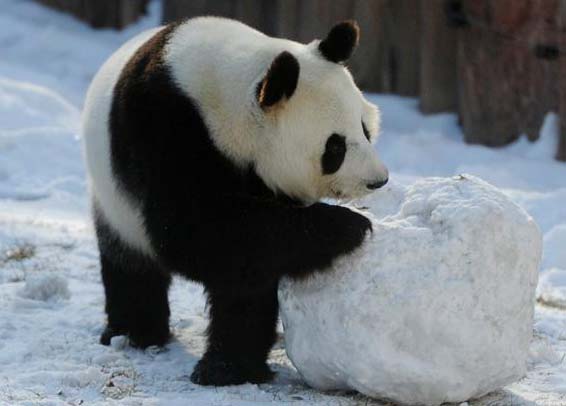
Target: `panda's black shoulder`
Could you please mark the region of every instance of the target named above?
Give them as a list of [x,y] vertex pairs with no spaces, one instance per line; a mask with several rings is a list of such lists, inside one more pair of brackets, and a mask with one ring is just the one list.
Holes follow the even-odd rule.
[[165,154],[171,157],[171,153],[164,150],[165,144],[172,152],[188,146],[182,145],[183,139],[173,137],[180,133],[182,128],[190,128],[208,139],[208,132],[194,102],[177,87],[164,56],[167,44],[181,23],[172,23],[159,30],[139,47],[124,66],[114,87],[109,119],[112,169],[115,177],[120,181],[124,189],[134,196],[142,196],[151,183],[155,165],[161,166],[167,162],[158,162]]
[[163,79],[168,80],[167,67],[164,60],[164,50],[170,38],[174,34],[180,23],[171,23],[161,29],[140,46],[124,66],[114,89],[115,97],[123,96],[125,92],[131,91],[134,86],[143,84],[147,86],[148,80]]

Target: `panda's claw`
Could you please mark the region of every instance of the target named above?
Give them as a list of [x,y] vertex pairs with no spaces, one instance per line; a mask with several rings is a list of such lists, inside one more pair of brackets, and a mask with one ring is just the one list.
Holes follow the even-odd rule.
[[151,331],[145,334],[135,334],[134,332],[130,332],[129,337],[131,346],[137,348],[144,349],[151,346],[163,347],[168,343],[171,338],[171,334],[168,328],[166,329]]
[[225,360],[220,357],[210,356],[204,356],[196,365],[190,377],[192,383],[204,386],[219,386],[238,385],[246,383],[260,384],[272,380],[275,374],[265,363],[254,365],[243,362]]

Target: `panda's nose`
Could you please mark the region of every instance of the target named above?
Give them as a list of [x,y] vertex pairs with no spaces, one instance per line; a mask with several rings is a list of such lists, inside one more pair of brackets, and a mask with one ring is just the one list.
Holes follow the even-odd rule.
[[388,178],[384,178],[386,179],[381,179],[371,183],[368,183],[366,186],[368,189],[373,190],[380,188],[386,184],[387,184],[388,180]]

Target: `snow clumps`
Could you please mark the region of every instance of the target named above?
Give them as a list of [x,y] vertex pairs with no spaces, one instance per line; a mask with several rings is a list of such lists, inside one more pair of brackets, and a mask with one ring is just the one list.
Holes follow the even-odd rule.
[[31,274],[27,276],[23,289],[19,292],[21,297],[39,301],[51,301],[66,300],[70,298],[70,293],[67,279],[59,275],[47,273],[45,274]]

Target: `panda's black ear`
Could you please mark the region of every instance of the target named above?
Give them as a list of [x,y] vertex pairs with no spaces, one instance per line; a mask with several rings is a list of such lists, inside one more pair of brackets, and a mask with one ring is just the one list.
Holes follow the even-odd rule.
[[274,105],[284,99],[289,99],[293,94],[297,85],[300,69],[298,60],[289,52],[285,51],[277,56],[273,61],[265,76],[257,86],[256,91],[256,97],[261,108],[265,109]]
[[356,21],[352,20],[347,20],[335,25],[330,31],[324,40],[320,41],[318,48],[324,58],[332,62],[337,63],[343,62],[350,58],[358,44],[359,38],[359,27]]

